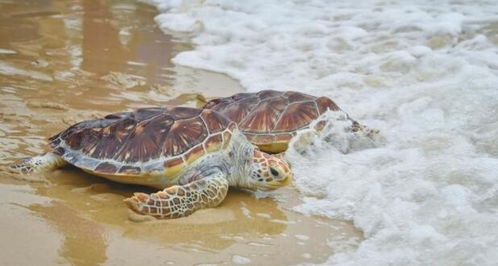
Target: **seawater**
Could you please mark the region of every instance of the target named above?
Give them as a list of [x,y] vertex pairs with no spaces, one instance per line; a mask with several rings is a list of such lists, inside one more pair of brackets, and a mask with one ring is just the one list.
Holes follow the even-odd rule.
[[339,252],[330,257],[326,264],[358,265],[496,265],[498,257],[498,6],[495,1],[298,1],[233,1],[225,0],[189,1],[148,0],[162,12],[155,20],[165,32],[176,31],[192,38],[196,49],[178,54],[173,60],[176,64],[221,72],[239,80],[249,92],[265,89],[292,90],[330,97],[354,118],[370,127],[379,129],[385,140],[381,145],[359,149],[345,154],[319,138],[304,154],[291,148],[287,155],[296,173],[296,185],[305,202],[295,209],[303,213],[352,220],[364,233],[366,238],[355,251]]

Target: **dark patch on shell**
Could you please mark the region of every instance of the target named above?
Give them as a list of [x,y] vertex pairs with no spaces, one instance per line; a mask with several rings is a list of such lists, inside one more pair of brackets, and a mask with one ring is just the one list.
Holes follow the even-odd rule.
[[60,156],[64,154],[65,153],[65,149],[62,147],[57,147],[57,148],[53,150],[53,153]]
[[164,162],[164,167],[167,168],[171,168],[184,163],[183,159],[180,157],[176,158],[170,159]]
[[117,171],[117,167],[113,164],[109,162],[102,162],[96,167],[95,171],[98,172],[107,173],[111,174],[116,172]]
[[119,170],[118,172],[124,174],[136,175],[140,174],[141,170],[141,168],[140,167],[128,166],[122,166]]

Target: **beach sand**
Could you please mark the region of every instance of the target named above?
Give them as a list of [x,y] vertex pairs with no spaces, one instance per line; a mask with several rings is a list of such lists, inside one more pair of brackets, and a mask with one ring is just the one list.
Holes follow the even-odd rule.
[[323,262],[335,252],[356,248],[363,235],[349,222],[302,215],[291,210],[300,202],[300,194],[291,186],[263,196],[232,189],[227,198],[218,208],[201,210],[186,218],[164,221],[145,219],[131,213],[121,201],[136,191],[153,192],[150,188],[117,184],[85,173],[73,167],[68,167],[48,173],[30,176],[20,176],[9,172],[8,166],[19,159],[49,151],[45,140],[74,122],[98,117],[111,112],[119,112],[147,106],[178,105],[201,106],[206,98],[229,95],[243,90],[238,82],[220,74],[172,65],[170,59],[180,52],[191,49],[187,36],[172,36],[162,33],[154,22],[155,8],[132,1],[1,1],[0,46],[0,213],[0,265],[43,265],[60,264],[93,265],[97,264],[124,265],[151,263],[155,265],[212,263],[217,264],[264,264],[279,265]]

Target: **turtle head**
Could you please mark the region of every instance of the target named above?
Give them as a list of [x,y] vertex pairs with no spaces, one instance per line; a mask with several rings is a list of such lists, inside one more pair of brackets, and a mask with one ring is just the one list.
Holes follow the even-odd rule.
[[262,152],[258,149],[255,149],[253,155],[252,163],[250,168],[249,181],[252,188],[259,190],[272,190],[284,186],[288,184],[292,181],[292,174],[289,167],[288,163],[279,156],[274,155],[270,155],[266,153]]

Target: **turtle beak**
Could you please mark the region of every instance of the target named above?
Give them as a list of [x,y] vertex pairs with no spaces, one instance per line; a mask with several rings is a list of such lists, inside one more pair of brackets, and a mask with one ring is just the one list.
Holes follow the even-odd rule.
[[291,172],[289,172],[286,177],[283,181],[281,181],[279,186],[286,186],[292,183],[293,177],[293,176]]
[[289,173],[289,174],[282,184],[285,186],[291,184],[293,180],[293,176],[292,173]]
[[272,182],[267,184],[266,189],[267,190],[274,190],[284,186],[286,186],[292,183],[293,177],[291,172],[289,172],[283,178],[278,181]]

